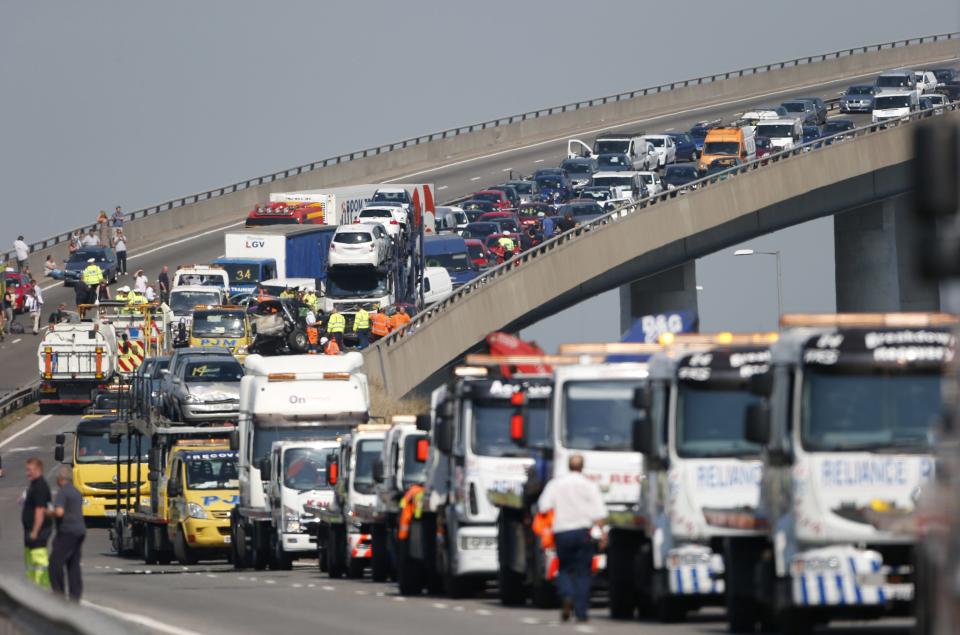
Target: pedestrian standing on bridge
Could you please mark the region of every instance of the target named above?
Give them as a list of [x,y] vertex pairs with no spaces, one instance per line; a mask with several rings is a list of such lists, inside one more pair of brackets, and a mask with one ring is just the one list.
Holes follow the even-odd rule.
[[552,217],[547,216],[542,219],[542,228],[543,238],[546,240],[553,236],[554,230],[554,222]]
[[538,512],[543,513],[554,511],[552,527],[559,563],[559,571],[557,577],[557,588],[562,601],[561,619],[568,622],[572,609],[578,622],[587,621],[591,587],[591,568],[594,549],[590,531],[594,527],[602,530],[607,513],[599,486],[582,475],[583,456],[575,453],[569,457],[569,472],[548,482],[538,500]]
[[65,591],[64,571],[66,568],[66,581],[69,585],[69,599],[78,603],[82,597],[81,553],[85,535],[85,524],[82,511],[83,498],[73,484],[72,471],[71,466],[63,465],[58,468],[57,477],[58,491],[53,503],[53,509],[47,511],[47,515],[55,520],[57,532],[54,538],[50,557],[49,572],[50,585],[53,592],[63,596]]
[[22,511],[21,518],[24,531],[26,577],[42,588],[50,588],[48,569],[49,561],[47,546],[51,531],[51,522],[46,516],[46,509],[51,500],[50,488],[44,478],[43,463],[39,458],[33,457],[26,460],[26,474],[29,484],[22,496]]
[[112,244],[116,254],[118,266],[118,274],[127,275],[127,240],[123,232],[122,228],[117,228],[114,233]]
[[100,210],[96,224],[98,243],[100,245],[109,246],[109,218],[104,210]]
[[13,243],[17,264],[18,271],[22,273],[28,263],[29,253],[29,246],[24,242],[24,238],[21,234]]
[[115,211],[111,217],[111,223],[112,227],[117,228],[122,228],[124,223],[124,216],[121,210],[121,206],[116,206]]
[[158,275],[158,282],[161,302],[165,303],[169,302],[170,283],[168,266],[164,265],[161,271]]

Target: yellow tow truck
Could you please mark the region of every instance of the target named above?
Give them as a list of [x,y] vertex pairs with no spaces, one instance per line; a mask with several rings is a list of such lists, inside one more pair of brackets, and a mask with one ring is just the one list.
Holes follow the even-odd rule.
[[231,305],[198,305],[194,308],[189,337],[189,347],[221,347],[226,348],[242,363],[246,357],[251,339],[251,330],[249,318],[244,307]]

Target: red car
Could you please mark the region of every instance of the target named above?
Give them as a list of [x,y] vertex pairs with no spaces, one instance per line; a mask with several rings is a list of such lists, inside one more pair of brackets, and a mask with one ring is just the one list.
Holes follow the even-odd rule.
[[31,288],[27,275],[10,270],[4,271],[4,279],[7,289],[13,292],[15,312],[20,313],[25,312],[25,299],[26,295]]
[[526,229],[532,226],[541,227],[542,219],[549,216],[556,216],[556,208],[545,203],[530,202],[522,204],[519,210],[519,218],[522,228]]
[[465,239],[464,241],[467,247],[469,258],[480,268],[488,268],[492,262],[493,257],[484,242],[479,239]]
[[472,195],[471,200],[480,201],[486,201],[492,203],[498,210],[507,210],[512,209],[512,204],[504,192],[497,190],[482,190]]

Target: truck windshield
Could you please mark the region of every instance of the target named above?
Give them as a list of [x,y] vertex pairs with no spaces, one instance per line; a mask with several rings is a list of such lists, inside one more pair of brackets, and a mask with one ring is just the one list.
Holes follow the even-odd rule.
[[383,447],[383,439],[359,440],[355,456],[355,464],[352,479],[352,486],[355,491],[362,494],[369,494],[373,493],[375,483],[373,477],[373,465],[380,455]]
[[[117,458],[117,445],[110,442],[109,434],[105,432],[101,434],[92,434],[80,433],[76,435],[76,460],[77,464],[90,463],[115,463]],[[141,460],[145,462],[150,445],[148,437],[141,437]],[[120,458],[121,462],[128,460],[127,449],[127,437],[123,436],[120,442]],[[136,441],[132,440],[131,449],[135,450]]]
[[227,273],[231,284],[255,283],[261,279],[261,265],[250,263],[225,263],[220,265]]
[[547,439],[547,400],[531,400],[527,407],[527,419],[525,423],[528,448],[521,448],[510,437],[510,420],[516,409],[507,401],[497,400],[472,401],[469,409],[471,420],[471,444],[474,453],[478,455],[500,457],[526,457],[531,455],[530,448],[544,446]]
[[231,453],[218,453],[212,452],[209,457],[190,459],[185,463],[187,488],[191,490],[234,489],[239,487],[238,473],[235,454]]
[[467,251],[461,252],[441,253],[427,254],[425,257],[426,267],[443,267],[450,271],[466,271],[471,269],[470,262]]
[[404,490],[413,485],[424,482],[426,475],[427,462],[418,462],[416,459],[418,440],[426,438],[422,435],[410,435],[404,440],[403,455],[403,472],[402,483]]
[[809,451],[834,452],[865,450],[930,451],[932,442],[931,431],[941,410],[941,376],[937,373],[875,371],[868,373],[852,373],[824,372],[808,368],[804,373],[801,409],[801,436],[803,447]]
[[352,425],[348,424],[339,425],[299,423],[302,425],[285,425],[277,426],[264,422],[257,422],[254,428],[251,458],[251,464],[256,465],[269,456],[272,444],[277,441],[335,440],[338,436],[349,433]]
[[220,304],[221,294],[217,291],[213,290],[209,291],[179,291],[174,290],[171,294],[170,301],[170,307],[173,312],[177,314],[189,314],[193,312],[195,306],[200,305]]
[[874,108],[880,110],[884,109],[905,108],[910,108],[910,97],[905,95],[903,96],[879,96],[875,98]]
[[327,277],[325,294],[331,298],[372,298],[387,295],[389,291],[389,278],[385,275],[366,271],[348,272],[329,270]]
[[223,312],[195,311],[193,315],[192,328],[194,337],[242,337],[246,334],[244,314],[240,311]]
[[629,151],[630,145],[630,140],[619,140],[605,139],[603,140],[596,140],[594,146],[594,154],[606,154],[610,153],[625,154]]
[[880,75],[876,81],[876,86],[884,88],[895,88],[906,87],[910,84],[906,75]]
[[735,141],[715,141],[705,143],[703,153],[709,155],[736,155],[739,151],[739,143]]
[[633,423],[638,413],[631,403],[635,389],[643,384],[638,380],[606,380],[601,381],[573,381],[565,383],[563,391],[562,433],[564,447],[571,449],[609,451],[631,451]]
[[769,138],[791,138],[794,131],[794,127],[790,125],[766,125],[762,124],[757,127],[757,134]]
[[336,453],[337,447],[327,448],[290,448],[284,454],[283,465],[284,483],[285,487],[299,491],[321,490],[332,489],[327,481],[326,468],[328,457]]
[[761,447],[744,439],[744,423],[747,406],[758,401],[759,397],[742,390],[712,389],[703,385],[685,382],[679,387],[676,410],[676,442],[678,455],[687,458],[724,457],[751,455],[759,455]]

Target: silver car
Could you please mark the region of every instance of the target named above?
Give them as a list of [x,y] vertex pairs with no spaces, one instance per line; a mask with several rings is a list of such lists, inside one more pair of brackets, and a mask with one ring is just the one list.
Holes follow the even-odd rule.
[[243,367],[231,354],[191,355],[171,370],[167,378],[169,390],[166,395],[168,416],[175,422],[189,423],[235,419],[239,412],[239,401],[240,381],[243,375]]
[[839,106],[842,113],[860,112],[865,113],[872,112],[873,108],[875,89],[873,85],[869,84],[860,84],[848,87],[841,97]]

